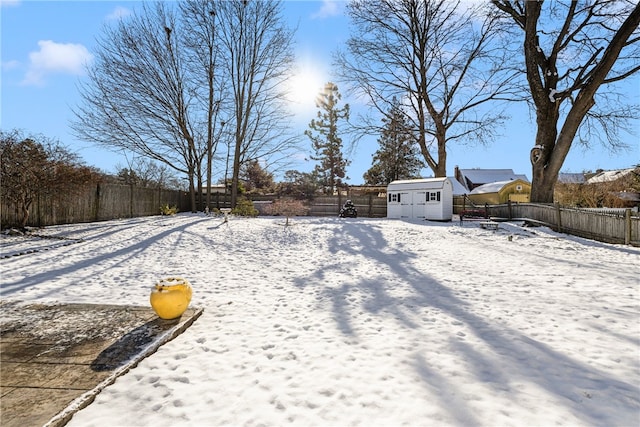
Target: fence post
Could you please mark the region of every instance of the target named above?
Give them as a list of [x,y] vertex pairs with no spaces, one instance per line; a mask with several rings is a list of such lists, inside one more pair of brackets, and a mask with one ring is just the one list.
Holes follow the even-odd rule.
[[41,195],[39,191],[38,192],[36,200],[37,203],[34,207],[32,203],[32,212],[36,210],[34,209],[37,208],[38,212],[37,219],[38,217],[37,224],[38,227],[42,227],[42,222],[43,224],[42,218],[42,214],[43,210],[41,206]]
[[557,201],[555,204],[557,216],[557,232],[561,232],[562,227],[561,218],[561,210],[560,205]]
[[629,245],[631,242],[631,228],[632,224],[631,219],[631,208],[630,210],[629,208],[625,210],[625,245]]
[[94,215],[94,219],[96,222],[99,221],[100,205],[100,201],[101,193],[100,195],[101,190],[100,183],[97,183],[96,188],[95,194]]
[[508,200],[508,216],[509,220],[512,220],[512,201],[510,200]]

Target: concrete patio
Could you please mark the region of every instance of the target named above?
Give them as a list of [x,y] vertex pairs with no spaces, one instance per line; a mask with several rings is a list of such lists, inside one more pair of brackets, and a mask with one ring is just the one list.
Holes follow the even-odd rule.
[[3,427],[50,426],[63,426],[69,421],[75,412],[90,404],[98,393],[163,345],[187,329],[202,314],[202,309],[190,308],[180,318],[172,320],[161,320],[150,307],[82,304],[27,304],[16,301],[1,301],[0,306],[0,423]]

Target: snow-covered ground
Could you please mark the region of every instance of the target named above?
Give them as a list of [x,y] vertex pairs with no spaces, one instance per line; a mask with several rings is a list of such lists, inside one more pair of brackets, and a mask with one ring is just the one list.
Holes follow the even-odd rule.
[[73,243],[2,236],[2,255],[23,254],[0,259],[3,300],[77,302],[146,305],[154,283],[165,276],[187,277],[194,289],[193,306],[205,307],[204,313],[186,332],[167,344],[105,390],[71,420],[69,426],[286,426],[374,426],[427,425],[540,426],[561,425],[636,426],[640,421],[640,248],[599,243],[557,234],[543,228],[527,229],[504,223],[498,231],[483,230],[473,223],[437,223],[380,219],[294,218],[288,228],[281,217],[219,219],[190,213],[170,217],[154,217],[45,228],[40,234],[68,237]]

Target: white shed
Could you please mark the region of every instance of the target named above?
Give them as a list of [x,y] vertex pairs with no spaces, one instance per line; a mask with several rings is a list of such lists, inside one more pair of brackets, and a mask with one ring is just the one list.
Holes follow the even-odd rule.
[[406,218],[451,221],[453,213],[453,184],[450,178],[429,178],[425,179],[405,180],[399,180],[391,182],[387,188],[387,218]]

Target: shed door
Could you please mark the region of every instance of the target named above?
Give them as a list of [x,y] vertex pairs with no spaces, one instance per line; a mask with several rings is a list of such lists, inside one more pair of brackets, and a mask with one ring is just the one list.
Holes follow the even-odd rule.
[[413,199],[413,218],[425,218],[426,212],[426,198],[428,193],[425,191],[415,191]]
[[400,194],[401,214],[401,218],[412,218],[413,212],[413,207],[412,192],[401,192]]

